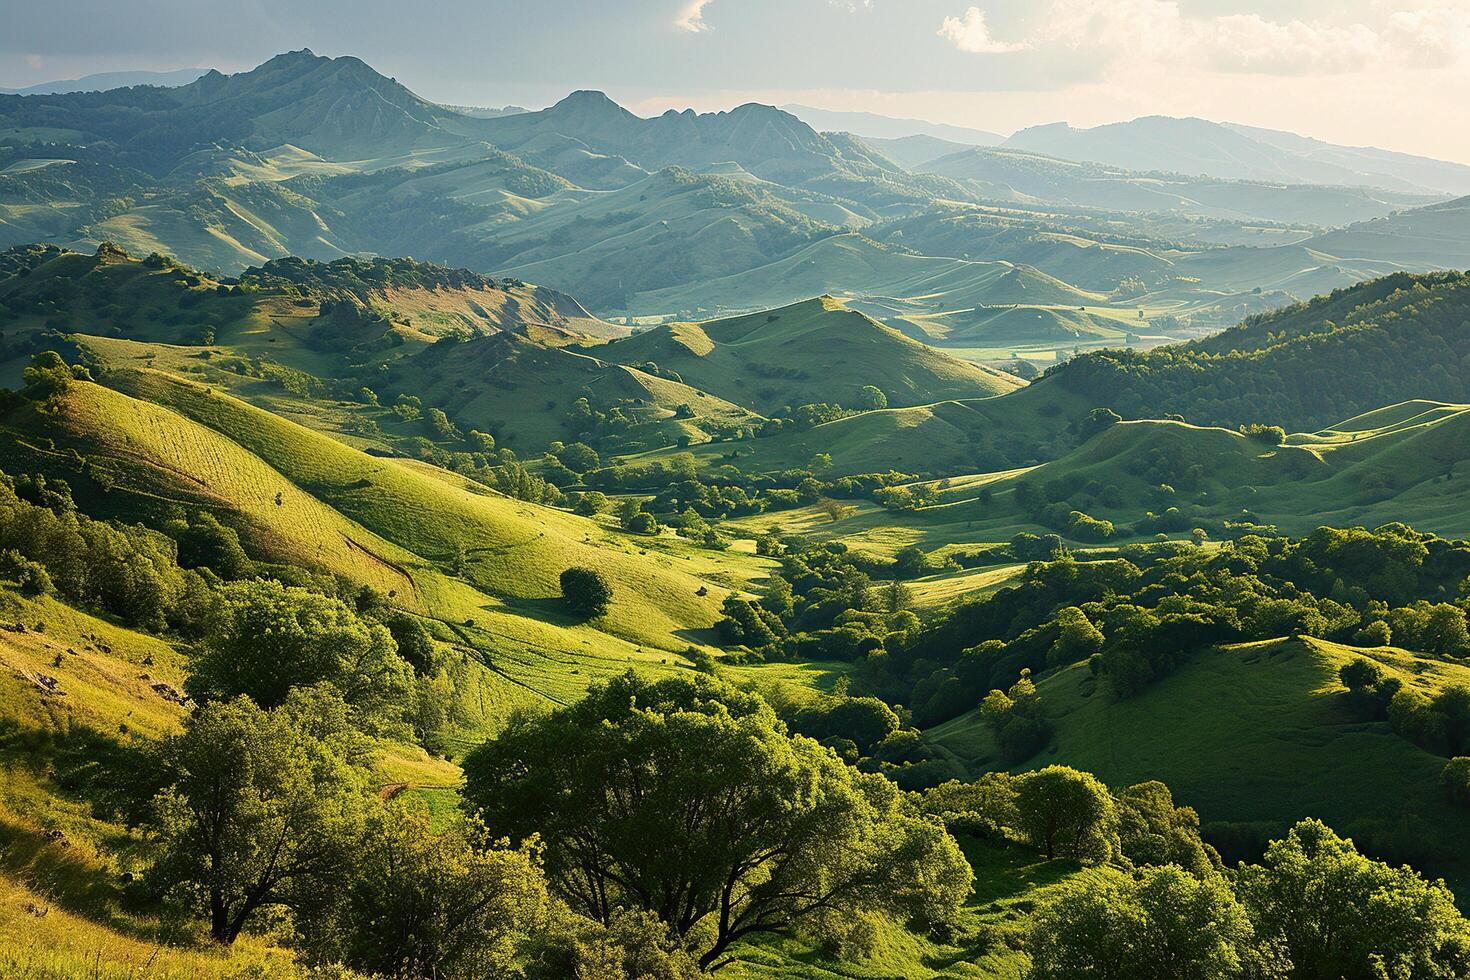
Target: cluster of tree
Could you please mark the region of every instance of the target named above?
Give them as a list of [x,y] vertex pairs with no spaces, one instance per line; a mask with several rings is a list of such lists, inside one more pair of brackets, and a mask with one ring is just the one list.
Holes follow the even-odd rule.
[[873,582],[873,573],[894,575],[913,564],[912,555],[898,563],[870,559],[853,552],[837,541],[811,547],[797,538],[786,543],[774,533],[759,550],[781,556],[781,570],[768,578],[761,598],[752,601],[733,594],[724,601],[724,617],[717,625],[728,643],[749,648],[746,660],[859,660],[881,655],[890,639],[918,629],[918,617],[908,608],[912,603],[911,591],[897,578],[880,587]]
[[746,474],[728,464],[700,472],[691,453],[676,453],[664,459],[632,464],[615,464],[582,473],[583,485],[603,491],[640,492],[653,495],[653,508],[660,513],[678,513],[689,506],[704,518],[724,518],[784,510],[821,502],[825,499],[846,500],[877,497],[886,488],[911,481],[913,476],[895,472],[859,474],[824,480],[810,467],[762,475]]
[[1260,863],[1227,868],[1200,836],[1198,815],[1190,808],[1177,806],[1165,784],[1149,781],[1113,793],[1093,776],[1062,765],[1020,774],[990,773],[970,783],[950,782],[925,791],[918,804],[957,832],[1025,843],[1048,857],[1066,857],[1092,865],[1046,894],[1024,929],[1030,980],[1068,980],[1083,976],[1114,980],[1223,980],[1394,976],[1450,979],[1470,971],[1470,928],[1444,884],[1368,858],[1318,820],[1303,820],[1267,847]]
[[[755,435],[759,438],[769,437],[784,431],[803,431],[856,413],[837,404],[824,402],[805,404],[787,409],[788,415],[774,415],[766,419],[757,429]],[[882,406],[877,406],[877,400],[870,393],[867,397],[871,407],[886,407],[886,397],[879,391],[878,396],[882,397]]]
[[1450,541],[1394,524],[1373,530],[1322,528],[1302,540],[1246,536],[1209,551],[1178,543],[1124,546],[1112,557],[1083,562],[1070,557],[1032,563],[1016,584],[988,597],[958,606],[946,619],[884,643],[886,655],[865,660],[865,683],[892,703],[908,704],[922,727],[975,708],[986,691],[1011,685],[1023,669],[1037,671],[1086,660],[1117,696],[1131,696],[1195,651],[1219,643],[1299,635],[1380,645],[1394,638],[1424,652],[1458,657],[1466,651],[1466,600],[1458,591],[1470,570],[1470,543]]
[[621,911],[597,922],[574,911],[549,888],[541,846],[533,840],[513,847],[468,816],[434,827],[425,808],[400,801],[383,803],[369,789],[373,748],[353,727],[350,708],[330,685],[294,688],[278,706],[266,710],[245,696],[208,702],[184,720],[183,730],[163,743],[151,781],[161,784],[145,826],[153,858],[144,882],[181,916],[203,919],[216,942],[228,944],[253,927],[281,926],[306,961],[371,976],[424,980],[516,975],[538,980],[593,975],[626,980],[653,974],[675,980],[698,974],[693,959],[661,921]]

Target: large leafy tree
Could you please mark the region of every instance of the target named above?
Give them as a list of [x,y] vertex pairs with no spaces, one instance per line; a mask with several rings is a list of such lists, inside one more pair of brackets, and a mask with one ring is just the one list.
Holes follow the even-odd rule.
[[427,811],[396,803],[376,809],[369,817],[350,869],[335,883],[328,909],[302,922],[308,945],[319,960],[341,963],[367,973],[410,980],[510,975],[528,933],[546,928],[549,911],[545,881],[533,848],[495,847],[475,825],[463,820],[437,832],[431,828]]
[[761,933],[784,933],[820,918],[868,910],[936,923],[948,916],[968,892],[973,875],[953,839],[938,823],[919,816],[888,779],[858,772],[811,739],[790,736],[765,701],[710,678],[693,677],[650,682],[629,674],[593,689],[583,701],[545,716],[520,720],[467,757],[465,798],[492,832],[523,840],[538,833],[544,841],[548,881],[574,908],[606,924],[621,909],[650,910],[689,942],[702,935],[701,966],[718,965],[733,942]]
[[1426,978],[1470,977],[1470,926],[1456,909],[1451,891],[1441,882],[1429,882],[1408,867],[1396,868],[1361,855],[1350,840],[1341,838],[1318,820],[1304,820],[1268,848],[1261,865],[1243,867],[1237,876],[1236,889],[1262,936],[1280,942],[1292,964],[1291,976],[1297,980],[1380,976]]
[[1050,859],[1060,855],[1085,860],[1108,860],[1118,852],[1116,807],[1108,789],[1094,776],[1066,766],[1053,765],[1017,777],[1015,781],[1017,824],[1026,837]]
[[219,590],[220,602],[196,655],[192,658],[187,688],[196,699],[229,698],[244,694],[266,709],[281,704],[294,687],[329,682],[367,718],[396,711],[412,689],[413,669],[398,653],[388,628],[365,620],[339,600],[268,580],[232,583]]
[[351,762],[352,737],[332,724],[334,714],[317,691],[298,696],[270,712],[243,697],[206,704],[186,721],[182,733],[167,740],[161,749],[171,784],[157,797],[150,831],[159,856],[150,872],[156,886],[207,916],[213,939],[231,944],[255,913],[267,906],[312,904],[346,867],[361,825],[364,801],[363,770]]
[[1215,980],[1248,976],[1247,969],[1258,961],[1251,922],[1223,878],[1214,874],[1197,879],[1176,866],[1143,869],[1136,878],[1113,868],[1098,868],[1068,883],[1039,908],[1032,922],[1029,947],[1033,962],[1027,980],[1070,980],[1081,976],[1105,980]]

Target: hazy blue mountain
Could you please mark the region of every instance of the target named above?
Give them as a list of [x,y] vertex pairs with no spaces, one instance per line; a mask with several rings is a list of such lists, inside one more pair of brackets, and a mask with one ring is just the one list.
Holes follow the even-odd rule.
[[173,87],[187,85],[206,73],[210,69],[202,68],[186,68],[170,71],[121,71],[90,74],[77,79],[49,81],[21,88],[0,88],[0,94],[29,95],[45,95],[100,91],[142,85]]
[[796,116],[820,131],[836,131],[849,132],[859,136],[881,139],[899,139],[911,136],[927,136],[963,145],[990,146],[1001,144],[1006,137],[987,131],[915,119],[891,117],[868,112],[830,110],[795,104],[781,106],[784,111]]
[[1139,170],[1158,170],[1223,178],[1346,186],[1365,185],[1400,191],[1463,195],[1470,187],[1470,167],[1377,149],[1342,147],[1288,133],[1222,124],[1202,119],[1152,116],[1080,130],[1061,122],[1022,129],[1004,142],[1005,147],[1032,151],[1066,159],[1095,162]]
[[976,198],[1062,204],[1127,212],[1180,213],[1235,220],[1256,219],[1329,227],[1385,216],[1397,210],[1435,203],[1442,195],[1390,191],[1373,187],[1190,175],[1189,170],[1179,167],[1142,170],[1119,164],[1088,162],[1009,147],[993,148],[972,147],[922,164],[919,170],[962,183]]

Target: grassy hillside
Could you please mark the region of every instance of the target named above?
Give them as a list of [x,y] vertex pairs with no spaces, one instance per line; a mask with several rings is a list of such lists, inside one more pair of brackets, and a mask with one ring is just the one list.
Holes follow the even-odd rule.
[[[595,347],[588,354],[542,344],[505,333],[457,344],[433,345],[415,357],[399,362],[388,377],[394,388],[417,393],[428,403],[444,408],[461,425],[493,434],[500,443],[535,453],[553,440],[574,441],[582,434],[566,416],[580,397],[600,411],[619,406],[632,425],[619,439],[620,445],[657,448],[676,445],[681,439],[705,442],[711,432],[751,426],[762,420],[758,415],[698,388],[609,360],[620,356],[624,345]],[[660,367],[670,366],[662,357]]]
[[[509,331],[525,334],[541,331],[586,339],[621,335],[626,329],[598,320],[569,295],[516,280],[500,280],[405,259],[363,261],[347,258],[327,264],[298,259],[272,261],[245,271],[238,281],[221,279],[169,262],[149,261],[107,244],[88,254],[47,246],[18,247],[0,255],[0,318],[11,338],[45,328],[163,343],[250,343],[249,335],[287,324],[286,346],[323,352],[414,340],[416,348],[450,333],[473,335]],[[280,357],[282,336],[275,337],[271,353]],[[393,356],[401,351],[384,350],[378,356]]]
[[[990,473],[950,479],[938,487],[937,503],[902,518],[911,540],[930,550],[957,541],[1005,540],[1015,529],[1069,533],[1066,527],[1050,527],[1039,518],[1050,500],[1115,523],[1114,540],[1151,537],[1160,530],[1181,534],[1199,526],[1218,537],[1227,521],[1250,521],[1277,526],[1286,533],[1305,534],[1320,525],[1372,527],[1398,520],[1452,537],[1470,534],[1470,507],[1466,506],[1465,448],[1470,437],[1470,413],[1464,406],[1407,402],[1313,433],[1293,435],[1280,447],[1233,431],[1170,421],[1120,422],[1057,459],[1018,473]],[[844,521],[839,533],[860,535],[895,524],[894,518],[876,513]],[[1022,500],[1016,489],[1022,485],[1042,490],[1041,500]],[[1172,510],[1164,524],[1149,517]]]
[[[1058,762],[1092,771],[1114,786],[1154,777],[1168,783],[1178,800],[1198,809],[1208,831],[1211,824],[1243,824],[1248,832],[1271,834],[1306,814],[1316,815],[1372,852],[1396,861],[1419,860],[1434,872],[1462,882],[1470,872],[1462,854],[1470,833],[1470,817],[1445,802],[1437,778],[1444,761],[1390,732],[1385,723],[1357,721],[1342,705],[1336,670],[1354,657],[1367,656],[1411,688],[1427,693],[1470,679],[1465,667],[1392,649],[1363,650],[1306,638],[1248,644],[1197,654],[1178,671],[1135,698],[1118,702],[1096,686],[1085,663],[1064,669],[1038,684],[1045,711],[1057,728],[1050,745],[1021,768],[1032,768]],[[988,730],[973,712],[931,730],[925,736],[973,769],[1004,768]]]
[[[238,529],[253,554],[331,573],[391,595],[395,603],[444,623],[444,636],[476,664],[487,725],[518,703],[567,701],[592,681],[636,663],[663,670],[713,623],[723,591],[760,574],[761,561],[733,555],[717,564],[679,539],[632,538],[576,516],[499,496],[452,475],[408,462],[372,457],[207,388],[152,371],[111,378],[134,396],[79,382],[62,398],[54,415],[40,416],[25,408],[12,418],[2,460],[6,470],[49,472],[77,483],[79,499],[93,501],[102,513],[152,521],[182,509],[207,509]],[[587,625],[561,612],[557,576],[570,565],[592,565],[622,584],[609,616]],[[78,474],[82,457],[94,477]]]
[[678,323],[655,328],[609,345],[599,353],[630,365],[652,362],[679,375],[687,383],[764,412],[807,403],[829,402],[852,407],[862,407],[861,389],[869,384],[883,391],[890,406],[905,407],[945,398],[984,397],[1015,389],[1020,383],[1011,377],[966,363],[912,340],[825,295],[771,311],[698,324]]
[[1004,307],[982,307],[968,311],[937,315],[900,317],[896,323],[898,329],[920,341],[945,345],[988,348],[1015,347],[1061,342],[1121,344],[1148,328],[1147,321],[1100,314],[1067,307],[1008,306]]
[[1461,357],[1466,306],[1470,303],[1470,278],[1454,273],[1415,275],[1401,273],[1375,280],[1258,318],[1209,340],[1147,352],[1114,351],[1086,354],[1052,371],[1055,382],[1131,417],[1156,417],[1175,412],[1197,422],[1219,424],[1270,422],[1296,429],[1313,429],[1388,404],[1420,397],[1458,403],[1470,400],[1463,374],[1454,370]]

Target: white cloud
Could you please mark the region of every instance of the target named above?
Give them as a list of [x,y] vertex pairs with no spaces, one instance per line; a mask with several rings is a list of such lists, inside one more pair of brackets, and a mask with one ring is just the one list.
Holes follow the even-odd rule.
[[679,11],[674,22],[675,28],[688,33],[703,33],[712,30],[703,18],[704,8],[713,0],[689,0]]
[[937,34],[953,43],[961,52],[995,54],[1021,50],[1028,45],[1021,43],[1010,43],[999,41],[991,35],[984,11],[974,6],[968,8],[963,17],[946,17]]
[[1034,20],[1036,26],[1016,41],[997,40],[990,32],[983,10],[971,6],[962,18],[947,17],[938,32],[963,52],[984,53],[1023,50],[1070,50],[1108,61],[1144,59],[1161,64],[1202,68],[1215,71],[1280,75],[1346,74],[1380,64],[1421,68],[1450,66],[1470,54],[1470,11],[1458,3],[1409,11],[1399,10],[1369,19],[1372,23],[1276,20],[1255,13],[1205,17],[1188,17],[1176,0],[1051,0]]

